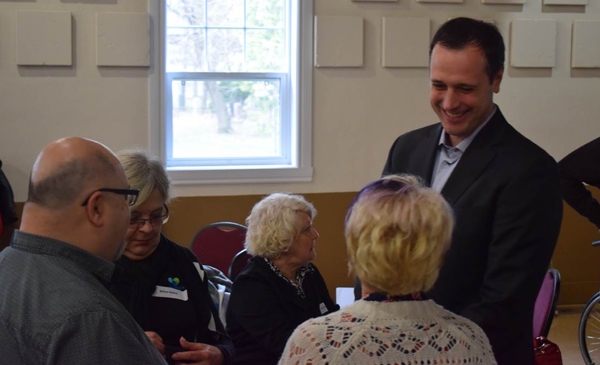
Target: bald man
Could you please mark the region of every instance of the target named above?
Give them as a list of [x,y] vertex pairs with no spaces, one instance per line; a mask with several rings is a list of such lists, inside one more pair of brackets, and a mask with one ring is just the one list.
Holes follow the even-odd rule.
[[0,362],[4,364],[167,364],[126,309],[106,290],[115,269],[113,262],[122,252],[125,233],[129,223],[129,204],[135,202],[138,191],[130,188],[122,167],[113,153],[101,144],[87,139],[72,137],[56,141],[45,147],[37,158],[30,177],[29,196],[24,208],[20,229],[14,232],[10,246],[0,253]]

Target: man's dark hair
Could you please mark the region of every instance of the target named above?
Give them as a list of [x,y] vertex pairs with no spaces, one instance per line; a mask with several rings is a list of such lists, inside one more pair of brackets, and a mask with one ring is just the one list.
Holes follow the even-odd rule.
[[446,48],[453,50],[462,50],[469,46],[474,46],[480,49],[484,54],[487,61],[487,66],[486,70],[491,84],[499,71],[503,68],[505,59],[505,46],[501,35],[497,27],[493,24],[479,20],[463,17],[459,17],[448,21],[441,26],[434,36],[430,44],[429,53],[430,59],[434,46],[438,44]]
[[30,175],[28,197],[27,202],[31,202],[47,208],[56,209],[62,208],[74,202],[79,196],[82,190],[86,188],[90,180],[100,177],[101,178],[116,171],[109,159],[100,152],[93,153],[91,161],[86,161],[77,158],[64,163],[60,166],[48,176],[34,184]]

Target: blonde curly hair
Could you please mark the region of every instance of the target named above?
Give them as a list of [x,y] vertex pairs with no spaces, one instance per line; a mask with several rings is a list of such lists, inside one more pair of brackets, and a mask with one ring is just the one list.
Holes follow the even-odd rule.
[[402,295],[430,289],[437,278],[443,259],[443,255],[449,246],[454,222],[452,211],[449,205],[437,191],[423,186],[418,178],[408,175],[391,175],[367,185],[361,190],[347,213],[345,233],[350,269],[359,277],[362,282],[377,291],[384,292],[390,295]]

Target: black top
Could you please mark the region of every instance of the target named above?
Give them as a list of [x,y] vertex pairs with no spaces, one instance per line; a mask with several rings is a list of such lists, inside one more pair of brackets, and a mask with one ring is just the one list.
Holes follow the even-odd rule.
[[231,337],[235,346],[236,354],[235,364],[262,365],[276,364],[279,359],[292,332],[302,323],[308,319],[324,315],[338,310],[339,306],[334,303],[329,294],[323,278],[315,266],[310,264],[303,281],[302,286],[305,298],[301,297],[295,287],[275,273],[264,259],[259,257],[253,257],[245,268],[235,279],[227,311],[227,332]]
[[112,280],[111,291],[128,310],[144,330],[156,332],[163,340],[167,354],[167,361],[171,362],[172,353],[185,350],[180,348],[179,339],[182,335],[188,341],[208,344],[218,347],[224,354],[225,364],[230,364],[233,356],[233,344],[226,334],[208,291],[207,280],[201,276],[199,270],[206,275],[194,254],[186,248],[179,246],[161,234],[161,240],[155,251],[145,259],[137,261],[131,260],[124,256],[116,262],[117,270]]
[[600,188],[600,138],[597,138],[572,152],[560,161],[559,165],[561,177],[561,186],[564,200],[581,215],[585,217],[600,229],[600,204],[585,187],[584,183]]
[[[12,224],[18,220],[18,216],[15,207],[14,197],[12,188],[5,174],[1,169],[2,165],[2,161],[0,159],[0,222],[6,225]],[[1,225],[0,223],[0,233],[1,233]]]

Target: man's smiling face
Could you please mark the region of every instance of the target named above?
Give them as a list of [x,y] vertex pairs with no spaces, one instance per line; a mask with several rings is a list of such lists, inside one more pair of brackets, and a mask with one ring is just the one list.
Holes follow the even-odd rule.
[[433,49],[430,60],[430,104],[437,115],[445,131],[450,137],[451,142],[454,147],[461,141],[470,135],[487,119],[494,109],[493,94],[498,92],[502,78],[503,70],[499,71],[491,82],[487,72],[487,61],[483,52],[475,46],[468,46],[464,49],[454,50],[437,44]]

